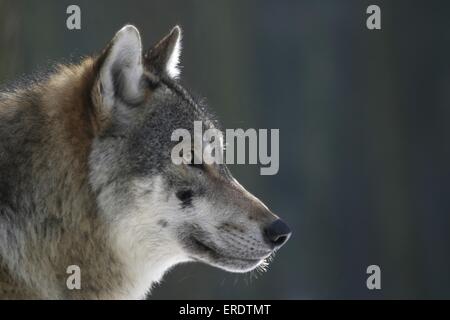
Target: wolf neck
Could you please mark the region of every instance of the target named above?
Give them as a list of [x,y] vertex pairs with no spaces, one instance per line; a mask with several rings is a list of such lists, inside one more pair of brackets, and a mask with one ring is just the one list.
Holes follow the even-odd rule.
[[[0,101],[0,123],[5,134],[4,139],[0,143],[0,150],[5,156],[0,158],[0,173],[6,192],[0,199],[0,297],[10,298],[13,287],[15,296],[25,298],[139,298],[131,295],[131,279],[123,269],[123,263],[108,240],[108,228],[99,216],[96,200],[88,182],[88,159],[96,125],[92,120],[93,109],[90,100],[90,92],[95,77],[93,60],[88,59],[78,66],[64,67],[47,81],[30,89],[3,95]],[[69,290],[67,286],[68,268],[72,264],[81,268],[81,290]]]
[[[93,60],[88,59],[78,66],[62,67],[58,73],[50,77],[48,82],[35,89],[39,96],[36,110],[27,112],[39,112],[44,120],[36,135],[40,137],[39,146],[35,147],[32,156],[34,160],[30,183],[34,185],[30,200],[33,219],[28,221],[31,228],[24,233],[36,232],[34,248],[29,254],[32,263],[38,263],[43,271],[42,275],[23,273],[24,282],[49,298],[115,298],[114,293],[122,287],[120,269],[106,238],[106,228],[99,217],[94,195],[89,187],[88,178],[88,159],[95,128],[92,122],[92,106],[90,100],[90,89],[94,80]],[[81,269],[81,290],[68,290],[66,283],[68,275],[67,268],[73,264]]]
[[[113,212],[102,212],[89,184],[89,166],[88,161],[95,133],[99,125],[96,121],[95,107],[90,99],[95,79],[95,61],[87,59],[80,66],[62,69],[60,73],[50,81],[49,88],[55,89],[43,95],[48,116],[53,127],[49,130],[56,133],[47,143],[54,143],[53,150],[61,150],[49,156],[59,157],[54,163],[66,163],[60,168],[51,168],[52,172],[60,171],[56,174],[63,179],[49,194],[57,195],[62,193],[67,196],[62,199],[63,207],[67,210],[61,218],[74,229],[66,241],[69,245],[58,252],[64,256],[75,248],[79,256],[65,257],[63,266],[78,263],[83,273],[82,283],[89,287],[77,291],[65,292],[69,297],[129,299],[143,299],[153,283],[158,282],[166,271],[180,261],[173,253],[162,250],[160,244],[156,243],[152,248],[141,248],[141,243],[133,242],[133,228],[129,226],[112,227],[103,218],[107,215],[113,216]],[[61,185],[67,187],[67,190],[60,190]],[[123,212],[115,216],[120,216]]]

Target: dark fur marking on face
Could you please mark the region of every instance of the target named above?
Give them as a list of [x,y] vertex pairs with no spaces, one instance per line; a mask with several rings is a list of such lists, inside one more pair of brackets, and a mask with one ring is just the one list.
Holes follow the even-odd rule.
[[192,206],[192,200],[193,194],[192,190],[181,190],[176,193],[177,198],[181,200],[182,202],[182,207],[183,209],[187,207]]
[[157,224],[162,227],[164,228],[168,226],[168,221],[163,219],[161,219],[157,221]]
[[224,223],[217,228],[220,230],[221,230],[229,232],[236,231],[240,233],[245,233],[245,229],[242,227],[235,224],[228,223]]

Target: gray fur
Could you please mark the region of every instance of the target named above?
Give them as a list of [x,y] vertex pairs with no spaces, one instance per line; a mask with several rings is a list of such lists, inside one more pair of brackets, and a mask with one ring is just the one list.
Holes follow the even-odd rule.
[[[174,129],[185,128],[192,132],[194,121],[203,121],[205,128],[218,127],[218,123],[201,103],[190,95],[166,70],[163,64],[170,60],[180,29],[173,31],[146,55],[141,55],[143,68],[133,67],[132,71],[143,72],[136,77],[130,73],[125,64],[136,60],[113,54],[120,51],[115,42],[141,46],[136,28],[128,26],[120,31],[100,56],[88,59],[79,65],[62,67],[46,81],[0,94],[0,251],[0,298],[53,299],[106,299],[143,298],[151,287],[172,266],[185,261],[199,261],[234,272],[244,272],[261,265],[276,248],[264,241],[263,228],[277,218],[262,203],[239,185],[225,165],[213,165],[197,169],[186,165],[175,166],[171,161],[170,152],[175,143],[169,139]],[[66,285],[68,265],[78,265],[81,269],[81,290],[69,290]]]

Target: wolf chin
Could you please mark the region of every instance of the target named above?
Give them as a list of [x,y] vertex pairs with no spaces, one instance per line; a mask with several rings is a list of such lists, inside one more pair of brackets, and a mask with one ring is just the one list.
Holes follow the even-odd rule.
[[[289,228],[258,199],[243,188],[233,177],[225,165],[188,162],[176,165],[171,160],[171,151],[176,142],[170,140],[174,129],[183,128],[193,132],[193,121],[201,121],[204,129],[219,128],[218,122],[211,116],[206,107],[181,86],[178,80],[178,63],[181,46],[181,31],[178,26],[148,51],[142,51],[139,31],[134,26],[128,25],[120,30],[100,54],[85,59],[77,65],[59,66],[51,76],[32,83],[26,87],[9,89],[0,94],[0,298],[23,299],[131,299],[145,298],[154,283],[158,282],[169,268],[183,262],[198,261],[232,272],[247,272],[263,264],[290,236]],[[81,289],[70,290],[67,285],[67,267],[74,265],[79,266],[81,273]]]

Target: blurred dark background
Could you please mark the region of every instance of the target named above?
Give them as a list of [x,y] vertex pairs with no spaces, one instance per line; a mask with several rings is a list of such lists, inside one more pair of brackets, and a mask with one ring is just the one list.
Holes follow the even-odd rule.
[[[124,23],[133,23],[140,29],[147,48],[165,34],[173,25],[180,24],[184,31],[182,84],[204,96],[222,120],[225,128],[280,128],[280,172],[274,176],[260,176],[258,165],[234,166],[233,171],[242,184],[262,199],[291,225],[294,233],[287,245],[280,251],[267,272],[259,276],[230,274],[199,264],[177,265],[153,291],[151,299],[174,298],[300,299],[331,298],[450,298],[450,130],[448,125],[450,118],[450,3],[445,1],[199,1],[0,1],[0,83],[7,83],[25,74],[43,70],[55,62],[78,61],[80,56],[98,52]],[[382,30],[371,31],[366,28],[366,7],[374,3],[381,7]],[[81,8],[81,30],[69,31],[66,27],[66,7],[77,3]],[[366,287],[366,267],[372,264],[381,266],[381,290],[370,291]]]

